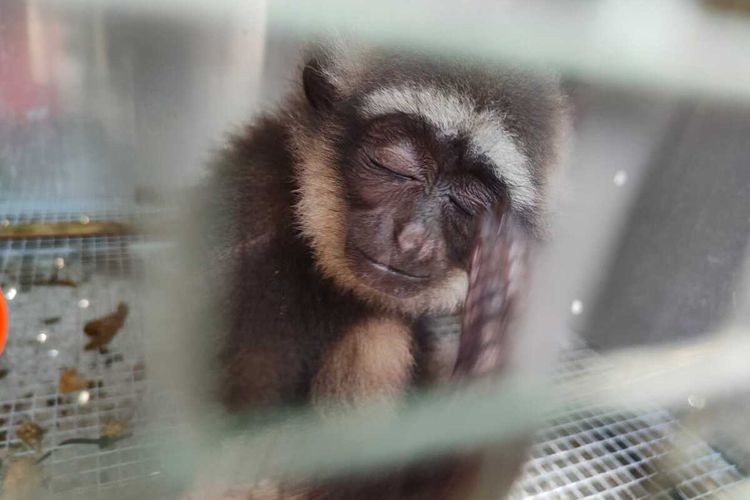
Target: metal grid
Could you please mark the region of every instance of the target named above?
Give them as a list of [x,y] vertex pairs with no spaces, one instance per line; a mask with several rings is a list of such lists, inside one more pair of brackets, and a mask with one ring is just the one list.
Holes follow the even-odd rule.
[[[138,259],[130,252],[136,236],[32,239],[0,242],[0,280],[10,301],[12,328],[6,355],[0,363],[9,372],[0,382],[0,449],[4,455],[28,455],[15,433],[16,425],[29,418],[46,429],[42,448],[53,451],[42,467],[51,492],[102,495],[114,488],[159,475],[162,468],[155,449],[159,430],[178,424],[173,416],[152,412],[148,402],[155,392],[146,375],[143,326]],[[521,479],[514,488],[513,498],[691,498],[714,497],[741,479],[739,472],[699,438],[681,439],[678,465],[671,462],[666,475],[662,463],[675,454],[675,438],[682,435],[678,422],[666,411],[657,409],[644,414],[586,411],[553,421],[539,436]],[[83,352],[83,324],[113,311],[121,300],[131,307],[124,329],[112,340],[109,353]],[[103,423],[114,418],[128,421],[134,435],[105,450],[89,445],[55,446],[67,438],[99,437]],[[559,373],[561,378],[576,377],[598,367],[596,354],[580,345],[566,351]],[[57,387],[61,368],[73,367],[97,385],[88,391],[89,400],[82,404],[80,393],[60,394]],[[57,217],[38,212],[36,217],[17,216],[14,220],[77,220],[81,213],[70,212]],[[40,286],[56,271],[59,277],[78,281],[78,287]],[[124,215],[111,212],[106,217],[123,219]]]
[[[141,479],[159,471],[154,447],[155,417],[147,403],[153,390],[146,377],[142,311],[137,299],[142,286],[138,261],[131,254],[131,246],[139,240],[131,235],[81,238],[38,238],[0,242],[0,281],[9,303],[11,322],[7,352],[0,361],[0,368],[7,373],[0,382],[0,454],[11,459],[34,454],[17,438],[16,427],[25,420],[33,421],[45,430],[41,449],[53,452],[42,464],[46,484],[52,493],[75,492],[79,495],[95,494],[133,479]],[[130,310],[124,326],[112,341],[106,354],[83,351],[87,338],[83,333],[84,323],[114,311],[119,302],[126,302]],[[133,435],[103,450],[92,444],[56,445],[70,438],[99,438],[105,423],[114,419],[126,422]],[[62,368],[73,368],[90,381],[90,388],[84,391],[62,394],[57,388]],[[77,220],[82,214],[71,214],[54,217],[21,215],[14,220]],[[76,282],[77,286],[51,286],[45,283],[56,273],[59,278]]]
[[[686,432],[678,421],[667,411],[658,409],[643,413],[631,413],[601,409],[575,413],[552,421],[539,435],[530,452],[530,458],[524,469],[523,476],[514,487],[511,498],[600,498],[623,499],[652,498],[674,499],[719,498],[743,479],[742,474],[719,453],[699,438]],[[597,354],[580,345],[564,353],[559,377],[570,378],[601,368]]]

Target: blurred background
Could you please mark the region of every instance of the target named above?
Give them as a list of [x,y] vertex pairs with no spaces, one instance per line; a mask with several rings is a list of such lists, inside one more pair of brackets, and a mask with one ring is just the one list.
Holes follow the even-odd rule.
[[[559,372],[564,380],[589,374],[611,360],[615,367],[628,366],[634,376],[669,373],[679,357],[680,385],[666,379],[663,392],[647,403],[608,411],[586,410],[552,420],[538,438],[531,460],[513,493],[518,498],[704,498],[744,486],[750,457],[747,433],[750,382],[743,358],[750,309],[747,295],[747,245],[750,236],[750,9],[745,1],[466,2],[358,4],[349,2],[5,1],[0,4],[0,285],[10,306],[10,344],[0,358],[0,477],[16,477],[11,465],[50,452],[23,481],[36,481],[56,496],[97,497],[122,493],[124,499],[149,490],[149,484],[167,479],[170,459],[155,437],[176,425],[178,412],[162,407],[154,411],[146,403],[162,394],[148,371],[149,322],[143,317],[154,290],[147,291],[143,261],[157,262],[166,240],[159,230],[145,234],[137,229],[144,221],[162,221],[186,190],[200,181],[210,156],[222,146],[225,135],[262,111],[272,110],[287,89],[296,84],[300,48],[307,39],[325,29],[356,26],[359,34],[379,43],[411,44],[450,56],[473,52],[489,63],[508,60],[531,68],[560,70],[568,90],[575,115],[574,148],[567,162],[563,192],[539,283],[542,310],[536,325],[565,340]],[[128,305],[124,328],[102,352],[86,350],[83,326]],[[725,330],[740,332],[726,350],[710,351],[717,358],[699,358]],[[691,363],[678,349],[691,345],[700,362],[718,361],[728,352],[726,373],[713,374],[718,364]],[[60,378],[69,368],[84,380],[69,387]],[[42,236],[22,231],[39,224],[53,224]],[[622,358],[643,362],[622,366]]]

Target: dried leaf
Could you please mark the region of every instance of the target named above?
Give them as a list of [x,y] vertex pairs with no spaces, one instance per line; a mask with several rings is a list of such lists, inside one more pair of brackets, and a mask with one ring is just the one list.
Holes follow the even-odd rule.
[[128,422],[121,420],[113,419],[105,422],[102,428],[102,437],[110,439],[116,439],[123,436],[127,432],[128,428]]
[[45,431],[37,424],[29,420],[26,420],[19,425],[16,429],[16,434],[22,442],[31,448],[41,452],[41,445],[43,436]]
[[65,368],[61,373],[58,386],[60,393],[66,393],[80,391],[88,388],[89,380],[79,374],[75,368]]
[[120,302],[116,311],[101,318],[90,321],[84,326],[84,333],[92,339],[84,346],[84,350],[104,349],[123,326],[128,313],[128,305]]

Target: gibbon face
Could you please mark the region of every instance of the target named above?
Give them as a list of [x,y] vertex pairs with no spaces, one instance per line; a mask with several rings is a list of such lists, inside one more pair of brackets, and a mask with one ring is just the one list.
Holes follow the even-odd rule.
[[341,157],[335,166],[341,179],[346,205],[344,224],[346,260],[352,274],[368,286],[396,298],[408,298],[440,285],[451,270],[466,270],[477,215],[504,197],[506,190],[502,181],[492,174],[490,168],[468,151],[466,138],[445,136],[418,117],[395,113],[368,119],[356,119],[346,128],[353,132],[344,142]]
[[[294,132],[299,200],[296,209],[300,228],[310,242],[320,269],[338,284],[379,305],[409,313],[452,312],[460,308],[466,293],[468,260],[479,214],[500,202],[533,232],[545,182],[541,177],[543,158],[553,146],[536,147],[533,141],[554,133],[555,112],[542,116],[546,109],[560,104],[553,90],[508,104],[516,82],[475,75],[388,59],[359,57],[355,60],[313,59],[303,70],[303,95]],[[540,136],[525,144],[519,136],[527,126]],[[513,118],[514,104],[540,116]]]

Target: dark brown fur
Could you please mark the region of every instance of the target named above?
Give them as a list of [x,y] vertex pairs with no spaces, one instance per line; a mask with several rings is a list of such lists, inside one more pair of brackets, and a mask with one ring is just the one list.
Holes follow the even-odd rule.
[[[425,315],[458,313],[463,300],[475,213],[508,196],[502,181],[490,173],[484,159],[466,156],[464,139],[441,139],[420,117],[392,116],[371,120],[358,115],[358,95],[383,85],[426,82],[472,95],[478,106],[497,110],[508,117],[507,126],[528,158],[540,190],[546,189],[545,173],[555,162],[562,118],[561,99],[554,87],[526,78],[393,57],[370,56],[368,65],[347,81],[348,89],[336,79],[329,53],[314,56],[303,71],[304,88],[293,95],[280,113],[264,117],[237,135],[218,161],[210,181],[213,236],[218,242],[210,257],[223,289],[220,307],[228,333],[221,352],[223,401],[230,410],[246,410],[293,403],[355,403],[368,397],[398,398],[413,382],[415,373],[428,373],[415,366],[415,359],[425,361],[414,338],[415,325]],[[369,480],[340,482],[309,490],[308,498],[350,499],[459,498],[477,471],[471,458],[396,472],[388,471]],[[363,251],[416,279],[376,271],[356,251]],[[541,214],[518,213],[530,235],[538,231]],[[445,190],[438,201],[422,187],[439,185]],[[399,137],[411,137],[410,147],[398,146]]]

